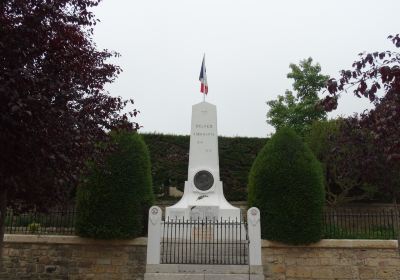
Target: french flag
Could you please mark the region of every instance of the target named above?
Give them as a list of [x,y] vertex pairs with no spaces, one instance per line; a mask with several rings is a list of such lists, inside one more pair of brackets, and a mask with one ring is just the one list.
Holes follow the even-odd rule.
[[200,91],[205,94],[209,93],[208,92],[208,88],[206,72],[205,61],[205,55],[204,53],[202,64],[200,73],[199,80],[201,83],[201,89]]

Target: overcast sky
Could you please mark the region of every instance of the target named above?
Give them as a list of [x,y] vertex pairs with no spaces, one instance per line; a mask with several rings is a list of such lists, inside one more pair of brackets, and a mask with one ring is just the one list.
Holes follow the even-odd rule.
[[[123,68],[123,72],[115,82],[108,87],[111,94],[135,99],[135,107],[142,112],[136,119],[143,127],[141,131],[178,134],[190,134],[191,105],[203,101],[198,80],[203,53],[206,53],[206,62],[209,91],[206,101],[217,105],[219,135],[232,136],[265,137],[275,130],[266,123],[267,101],[275,98],[291,88],[292,81],[286,78],[290,63],[296,63],[310,56],[322,65],[322,73],[338,78],[338,70],[349,68],[359,52],[394,49],[386,37],[400,32],[399,23],[400,0],[327,1],[315,0],[246,1],[224,0],[156,0],[152,1],[104,0],[95,10],[96,16],[102,21],[95,28],[95,41],[99,48],[105,48],[119,52],[122,56],[114,61]],[[331,116],[346,115],[362,111],[370,106],[367,100],[361,100],[350,94],[340,100],[339,107]]]

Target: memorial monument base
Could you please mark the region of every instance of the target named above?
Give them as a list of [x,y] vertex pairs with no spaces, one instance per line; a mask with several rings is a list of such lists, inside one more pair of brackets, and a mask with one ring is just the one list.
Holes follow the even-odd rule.
[[[196,219],[205,220],[241,221],[241,213],[240,208],[235,207],[228,203],[223,195],[217,192],[205,194],[185,191],[180,201],[174,205],[166,208],[165,218],[172,220],[198,220]],[[219,181],[215,183],[217,190],[222,190],[222,182]],[[185,189],[190,187],[189,182],[185,182]]]
[[264,280],[263,267],[260,265],[209,265],[177,264],[179,265],[171,264],[161,264],[157,265],[146,265],[146,272],[144,276],[144,280],[179,280],[183,279],[198,280],[247,280],[249,279],[254,280]]

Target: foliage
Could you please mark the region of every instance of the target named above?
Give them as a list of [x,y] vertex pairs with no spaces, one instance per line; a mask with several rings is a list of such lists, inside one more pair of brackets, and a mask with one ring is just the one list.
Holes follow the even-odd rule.
[[314,65],[312,63],[312,58],[308,58],[308,59],[300,61],[299,65],[290,64],[291,72],[287,74],[287,78],[294,79],[293,88],[297,93],[295,97],[292,91],[286,90],[285,95],[279,95],[277,100],[268,101],[267,104],[270,108],[267,114],[267,122],[273,126],[278,130],[286,126],[293,128],[298,134],[304,136],[309,129],[314,120],[326,120],[326,112],[321,108],[316,106],[320,101],[318,93],[324,86],[329,77],[325,75],[320,74],[321,68],[318,63]]
[[30,223],[27,227],[28,231],[29,232],[33,234],[39,231],[41,227],[41,224],[39,223],[32,222],[34,223]]
[[282,128],[269,140],[257,157],[251,169],[249,177],[249,187],[248,201],[249,207],[255,206],[259,208],[261,212],[262,238],[279,241],[290,244],[305,244],[315,242],[321,238],[322,230],[322,219],[324,200],[323,176],[321,166],[309,148],[304,144],[299,136],[291,128]]
[[326,157],[328,157],[332,149],[330,145],[330,141],[333,135],[335,135],[338,133],[340,125],[340,119],[334,119],[327,121],[317,121],[313,122],[309,132],[304,139],[306,143],[313,152],[317,159],[322,162],[326,162]]
[[[0,203],[2,216],[0,222],[0,228],[3,223],[6,204],[34,205],[36,209],[59,202],[69,186],[74,185],[88,157],[100,158],[100,154],[94,143],[106,140],[107,136],[103,130],[122,125],[136,130],[137,124],[127,122],[128,115],[120,113],[128,103],[119,97],[111,97],[104,89],[105,84],[113,81],[121,70],[118,66],[106,62],[119,54],[104,50],[98,50],[92,39],[93,27],[97,22],[92,10],[101,1],[97,0],[3,0],[0,4],[0,146],[3,150],[0,154]],[[136,110],[127,114],[136,115]]]
[[[189,153],[189,136],[175,135],[151,134],[141,134],[149,148],[152,164],[152,172],[154,188],[155,193],[162,193],[164,186],[175,186],[183,191],[184,183],[187,179],[187,173]],[[218,137],[220,168],[220,175],[224,185],[224,194],[228,200],[246,200],[247,194],[246,186],[247,184],[248,173],[257,154],[266,142],[266,138],[228,137]]]
[[[359,120],[360,125],[368,129],[373,133],[375,145],[380,146],[382,151],[386,156],[389,161],[394,160],[400,160],[400,130],[397,128],[400,121],[400,53],[393,51],[388,51],[378,52],[370,53],[359,53],[360,58],[352,64],[352,70],[342,70],[339,80],[333,78],[328,80],[327,87],[329,94],[322,102],[326,110],[330,111],[336,109],[339,95],[343,91],[347,92],[350,88],[355,87],[353,93],[358,97],[367,97],[374,103],[375,108],[360,115]],[[396,48],[400,48],[400,38],[398,33],[396,36],[389,36]],[[378,97],[384,91],[383,97]]]
[[[373,144],[376,152],[360,157],[355,157],[351,161],[364,166],[363,172],[365,176],[370,177],[372,173],[381,192],[389,193],[395,204],[400,196],[400,146],[400,131],[397,126],[400,122],[400,53],[395,51],[376,52],[359,54],[359,59],[354,62],[351,70],[341,70],[341,76],[338,80],[333,78],[329,80],[326,87],[329,94],[321,103],[327,111],[336,109],[340,93],[345,92],[353,88],[353,93],[358,97],[367,97],[376,107],[372,109],[348,119],[354,125],[369,131],[372,136]],[[388,36],[396,48],[400,48],[400,38],[398,33],[396,36]],[[372,164],[376,168],[370,168]],[[375,173],[379,173],[378,177]]]
[[117,147],[115,151],[107,157],[104,165],[100,166],[90,162],[91,167],[87,176],[78,188],[77,197],[77,207],[76,230],[77,234],[81,236],[105,239],[137,237],[145,232],[146,216],[149,208],[153,202],[150,159],[147,147],[141,137],[136,133],[120,131],[117,133],[112,133],[112,138]]
[[397,230],[392,226],[387,226],[385,227],[381,226],[377,226],[369,228],[368,227],[368,231],[361,229],[348,229],[343,227],[331,225],[325,225],[323,231],[323,238],[326,239],[377,239],[390,240],[397,239],[399,235]]
[[168,135],[158,134],[141,134],[149,149],[152,165],[152,172],[154,191],[156,193],[160,193],[165,192],[166,187],[171,186],[175,186],[182,190],[183,190],[184,183],[187,178],[187,173],[189,153],[189,136]]
[[309,133],[305,138],[306,142],[316,157],[321,163],[324,175],[324,182],[326,193],[326,200],[329,205],[336,206],[368,198],[372,198],[376,191],[376,187],[369,179],[364,176],[364,163],[354,162],[353,159],[362,157],[374,152],[371,136],[366,130],[354,126],[349,120],[339,119],[327,121],[314,122]]
[[6,227],[28,227],[29,224],[36,223],[40,224],[42,228],[47,227],[57,227],[70,228],[74,226],[74,212],[51,212],[43,213],[31,211],[20,213],[16,213],[10,209],[7,212],[6,220],[5,223]]

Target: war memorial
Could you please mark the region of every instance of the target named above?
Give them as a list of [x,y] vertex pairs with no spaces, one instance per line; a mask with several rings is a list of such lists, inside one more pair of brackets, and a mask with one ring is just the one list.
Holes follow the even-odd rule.
[[247,213],[247,219],[244,219],[240,209],[229,204],[223,195],[223,183],[220,179],[219,168],[217,122],[217,113],[216,106],[204,101],[192,106],[192,112],[188,174],[188,178],[185,184],[183,197],[175,205],[167,207],[164,216],[160,207],[154,206],[149,209],[147,259],[145,280],[160,279],[264,279],[261,256],[260,211],[256,208],[250,208]]

